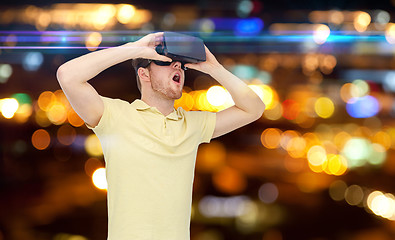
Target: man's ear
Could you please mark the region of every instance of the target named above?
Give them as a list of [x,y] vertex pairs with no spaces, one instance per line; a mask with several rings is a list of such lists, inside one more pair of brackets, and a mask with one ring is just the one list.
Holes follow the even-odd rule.
[[141,66],[138,70],[138,73],[140,80],[145,81],[150,81],[150,77],[149,70],[146,68],[142,68]]

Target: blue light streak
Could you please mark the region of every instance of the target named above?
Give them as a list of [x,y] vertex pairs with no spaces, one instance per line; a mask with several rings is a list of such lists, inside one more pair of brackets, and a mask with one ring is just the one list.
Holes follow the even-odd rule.
[[[237,35],[233,30],[223,31],[217,31],[210,34],[198,32],[182,32],[201,37],[209,47],[213,46],[221,52],[227,53],[250,52],[262,53],[276,51],[282,52],[301,51],[303,43],[314,43],[313,35],[313,31],[292,31],[270,32],[262,32],[256,34],[259,27],[249,23],[245,27],[244,34]],[[85,41],[91,32],[87,31],[0,31],[0,49],[16,50],[31,49],[46,49],[50,50],[65,49],[86,49]],[[395,48],[386,41],[384,32],[369,32],[361,33],[349,31],[332,31],[324,44],[320,45],[316,44],[317,49],[327,46],[332,46],[334,51],[336,51],[336,47],[345,44],[369,43],[376,44],[386,44],[391,48]],[[104,31],[99,33],[102,35],[102,41],[98,49],[106,48],[122,44],[130,41],[134,41],[151,32],[135,31]],[[10,43],[10,36],[12,36],[13,42]],[[338,52],[345,51],[342,47]]]

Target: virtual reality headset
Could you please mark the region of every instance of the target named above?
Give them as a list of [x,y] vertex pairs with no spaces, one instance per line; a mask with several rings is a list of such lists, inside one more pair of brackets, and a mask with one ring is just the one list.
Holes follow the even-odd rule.
[[164,32],[163,36],[163,40],[161,44],[156,47],[156,51],[158,54],[166,56],[170,58],[174,61],[178,61],[182,63],[193,63],[202,62],[206,61],[206,57],[204,44],[202,39],[192,36],[184,34],[172,32]]

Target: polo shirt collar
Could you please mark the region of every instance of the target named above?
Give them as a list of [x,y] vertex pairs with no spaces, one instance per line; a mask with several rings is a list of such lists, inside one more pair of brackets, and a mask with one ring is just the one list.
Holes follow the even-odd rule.
[[131,104],[138,110],[145,110],[151,108],[151,106],[150,106],[146,103],[143,101],[139,99],[137,99]]
[[[132,104],[136,109],[141,111],[150,110],[159,114],[163,115],[156,107],[152,107],[143,101],[139,99],[136,99]],[[178,110],[177,112],[174,108],[173,110],[169,115],[165,116],[167,118],[173,120],[178,120],[183,117],[179,115]]]

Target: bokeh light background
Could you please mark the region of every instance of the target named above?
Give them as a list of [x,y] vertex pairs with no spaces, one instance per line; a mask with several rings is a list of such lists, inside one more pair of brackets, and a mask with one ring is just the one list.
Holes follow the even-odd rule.
[[[201,146],[198,151],[191,218],[191,240],[293,240],[388,240],[395,239],[395,71],[395,1],[312,1],[205,0],[195,1],[136,1],[92,3],[40,1],[36,3],[8,1],[0,3],[0,240],[87,240],[106,239],[107,223],[105,165],[99,141],[72,109],[56,81],[56,70],[63,62],[86,53],[136,40],[152,31],[178,31],[201,37],[224,66],[248,84],[266,104],[266,111],[258,121]],[[207,75],[189,69],[182,98],[176,101],[176,106],[189,110],[219,111],[234,104],[228,92]],[[132,101],[139,97],[131,64],[129,60],[104,71],[90,82],[101,95]]]

